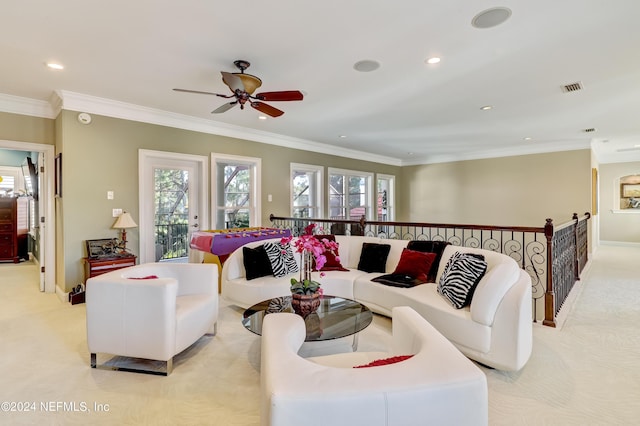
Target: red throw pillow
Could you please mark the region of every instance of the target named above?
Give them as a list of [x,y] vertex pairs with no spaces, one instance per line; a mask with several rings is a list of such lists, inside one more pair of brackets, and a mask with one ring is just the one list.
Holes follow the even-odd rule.
[[408,275],[421,282],[426,283],[428,279],[427,277],[429,273],[432,264],[436,258],[436,254],[434,253],[421,252],[404,248],[402,252],[401,257],[397,266],[393,273],[394,274]]
[[128,279],[141,280],[156,279],[160,278],[158,276],[154,275],[148,275],[150,276],[138,277],[128,277]]
[[392,364],[400,362],[413,357],[413,355],[401,355],[399,356],[395,356],[383,359],[376,360],[366,364],[358,366],[354,366],[353,368],[365,368],[379,366]]
[[[326,262],[320,271],[348,271],[348,269],[344,268],[340,261],[336,260],[339,254],[337,250],[335,254],[328,250],[323,253],[326,258]],[[326,235],[314,235],[315,238],[319,240],[326,239],[330,241],[335,241],[335,235],[330,234]],[[315,258],[314,260],[313,267],[315,271]]]

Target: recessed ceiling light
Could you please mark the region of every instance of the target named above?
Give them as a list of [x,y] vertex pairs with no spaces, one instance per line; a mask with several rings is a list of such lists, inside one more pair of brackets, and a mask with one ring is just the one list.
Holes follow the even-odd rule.
[[369,72],[377,70],[380,66],[380,63],[376,61],[372,60],[362,60],[357,62],[356,62],[353,67],[356,70],[360,72]]
[[482,106],[480,109],[484,111],[489,110],[491,110],[493,107],[490,105],[484,105],[486,106]]
[[512,12],[509,8],[503,7],[495,7],[483,11],[479,13],[473,18],[471,22],[473,27],[482,29],[491,28],[501,24],[507,20],[511,16]]
[[528,141],[532,140],[532,138],[530,137],[524,137],[523,140]]
[[345,138],[348,136],[344,135],[339,135],[339,138]]
[[429,64],[436,64],[440,62],[441,60],[441,58],[437,57],[432,57],[428,59],[425,61]]
[[259,118],[258,119],[262,120],[266,120],[268,118],[265,116],[261,115],[257,117]]
[[65,69],[64,68],[64,66],[60,64],[51,62],[49,63],[47,63],[46,66],[52,69],[59,70]]
[[406,153],[411,156],[414,155],[414,154],[415,153],[411,152]]

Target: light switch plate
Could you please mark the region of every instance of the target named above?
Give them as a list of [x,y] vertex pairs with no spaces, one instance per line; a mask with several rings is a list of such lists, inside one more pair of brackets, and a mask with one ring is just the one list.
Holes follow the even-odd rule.
[[112,191],[107,191],[107,199],[109,200],[113,200],[114,198],[114,192]]

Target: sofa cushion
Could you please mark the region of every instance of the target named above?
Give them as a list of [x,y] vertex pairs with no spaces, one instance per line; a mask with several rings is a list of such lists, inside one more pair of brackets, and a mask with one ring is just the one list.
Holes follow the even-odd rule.
[[473,321],[469,306],[457,310],[443,297],[437,292],[437,284],[429,283],[408,289],[391,289],[400,291],[407,294],[405,305],[412,307],[450,341],[456,344],[480,353],[487,353],[491,348],[492,336],[492,327]]
[[444,250],[451,243],[444,241],[422,240],[413,240],[408,242],[407,247],[412,250],[431,253],[435,253],[436,256],[433,262],[430,270],[427,276],[427,281],[435,284],[438,269]]
[[298,272],[298,265],[294,257],[290,244],[283,244],[279,242],[268,242],[263,245],[270,261],[274,277],[282,277],[294,272]]
[[458,251],[451,256],[446,265],[438,283],[438,292],[448,300],[455,308],[459,309],[470,304],[474,291],[480,280],[487,270],[487,263],[482,255],[470,253],[460,253]]
[[[324,271],[348,271],[348,269],[344,268],[340,261],[340,255],[338,250],[334,253],[330,250],[326,250],[323,254],[326,259],[324,266],[319,270]],[[329,234],[327,235],[315,235],[315,238],[321,241],[325,239],[336,242],[335,235]],[[313,268],[315,271],[315,258],[313,264]]]
[[363,243],[360,258],[357,269],[366,272],[385,272],[386,268],[386,263],[391,247],[389,244],[368,243]]
[[245,269],[245,275],[247,280],[250,280],[265,276],[273,275],[271,263],[263,244],[259,246],[254,248],[244,246],[242,247],[243,255],[243,262]]
[[404,247],[399,261],[393,273],[374,278],[371,280],[382,284],[407,288],[427,282],[427,275],[437,254],[414,251]]
[[427,277],[429,272],[436,257],[436,254],[432,253],[428,253],[412,250],[408,248],[403,248],[400,260],[393,273],[394,274],[402,274],[411,276],[422,283],[427,282]]
[[471,309],[471,315],[473,320],[486,325],[493,326],[495,315],[499,305],[504,298],[506,293],[511,289],[520,276],[520,270],[516,262],[506,256],[502,256],[500,263],[492,265],[481,280],[476,288]]

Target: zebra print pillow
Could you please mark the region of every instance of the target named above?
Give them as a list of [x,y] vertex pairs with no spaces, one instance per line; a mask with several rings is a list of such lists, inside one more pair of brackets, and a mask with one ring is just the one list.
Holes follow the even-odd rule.
[[290,273],[298,272],[298,266],[293,254],[290,244],[285,244],[270,242],[264,244],[264,248],[270,261],[274,277],[282,277],[287,275]]
[[455,252],[446,264],[438,284],[438,292],[448,300],[455,308],[460,309],[470,304],[476,287],[487,270],[487,264],[482,255],[476,254]]

